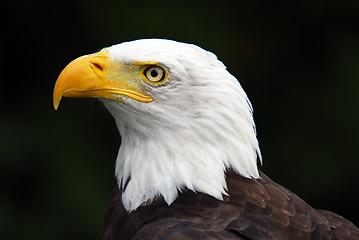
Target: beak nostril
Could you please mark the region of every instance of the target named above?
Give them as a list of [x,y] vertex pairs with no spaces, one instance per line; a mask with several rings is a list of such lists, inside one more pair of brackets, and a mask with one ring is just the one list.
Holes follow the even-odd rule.
[[98,76],[102,77],[104,73],[104,68],[102,64],[97,62],[91,62],[91,67],[95,74]]
[[92,63],[92,66],[97,69],[101,71],[103,71],[103,69],[101,65],[97,63]]

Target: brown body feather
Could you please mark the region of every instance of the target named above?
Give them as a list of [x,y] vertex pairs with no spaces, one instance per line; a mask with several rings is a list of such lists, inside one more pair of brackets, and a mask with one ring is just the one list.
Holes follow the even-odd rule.
[[186,191],[180,193],[176,201],[169,206],[160,197],[149,205],[140,207],[131,213],[127,213],[122,204],[121,197],[121,190],[116,188],[113,193],[106,214],[104,224],[103,240],[121,239],[170,239],[251,239],[255,240],[270,239],[338,239],[359,240],[359,230],[349,221],[336,214],[331,212],[314,209],[290,191],[274,182],[261,172],[261,179],[250,179],[242,177],[230,171],[226,175],[229,196],[225,196],[223,202],[205,194]]

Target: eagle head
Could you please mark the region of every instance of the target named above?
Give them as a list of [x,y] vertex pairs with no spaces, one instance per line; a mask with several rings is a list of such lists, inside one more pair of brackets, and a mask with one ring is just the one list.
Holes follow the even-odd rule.
[[177,198],[178,193],[186,189],[208,194],[220,200],[226,193],[225,171],[230,169],[247,178],[259,178],[257,166],[257,156],[261,159],[252,112],[251,104],[237,79],[229,73],[215,55],[195,45],[160,39],[144,39],[119,44],[103,49],[99,52],[75,59],[61,72],[54,89],[54,106],[56,110],[62,97],[94,97],[99,99],[114,117],[122,140],[116,163],[115,171],[119,188],[123,191],[122,200],[124,207],[130,212],[140,206],[148,204],[158,196],[162,196],[169,205]]

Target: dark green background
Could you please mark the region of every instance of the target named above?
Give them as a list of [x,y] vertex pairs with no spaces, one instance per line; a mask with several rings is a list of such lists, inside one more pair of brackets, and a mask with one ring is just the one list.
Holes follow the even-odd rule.
[[58,112],[52,108],[52,92],[57,76],[70,61],[79,56],[97,51],[106,46],[133,39],[155,37],[172,39],[196,44],[215,53],[227,66],[230,72],[238,78],[251,100],[255,110],[254,114],[264,161],[263,169],[271,178],[295,192],[314,207],[332,210],[359,224],[358,172],[359,168],[358,146],[359,124],[359,32],[356,23],[359,19],[359,1],[236,1],[213,4],[209,1],[178,2],[174,1],[35,1],[10,1],[1,3],[1,34],[0,159],[0,239],[100,239],[102,220],[109,196],[115,183],[113,167],[120,141],[113,119],[95,99],[63,99]]

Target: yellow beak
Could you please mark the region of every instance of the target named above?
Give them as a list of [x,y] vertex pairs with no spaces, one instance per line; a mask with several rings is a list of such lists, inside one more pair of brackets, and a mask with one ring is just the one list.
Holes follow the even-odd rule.
[[97,53],[80,57],[74,60],[66,66],[59,76],[55,85],[53,97],[53,102],[55,110],[58,108],[60,101],[62,97],[88,97],[105,98],[120,101],[119,95],[127,96],[141,102],[150,102],[154,100],[150,97],[145,95],[129,87],[129,80],[124,77],[115,78],[106,76],[110,75],[114,76],[113,71],[116,71],[109,62],[109,58],[106,51],[102,51]]

